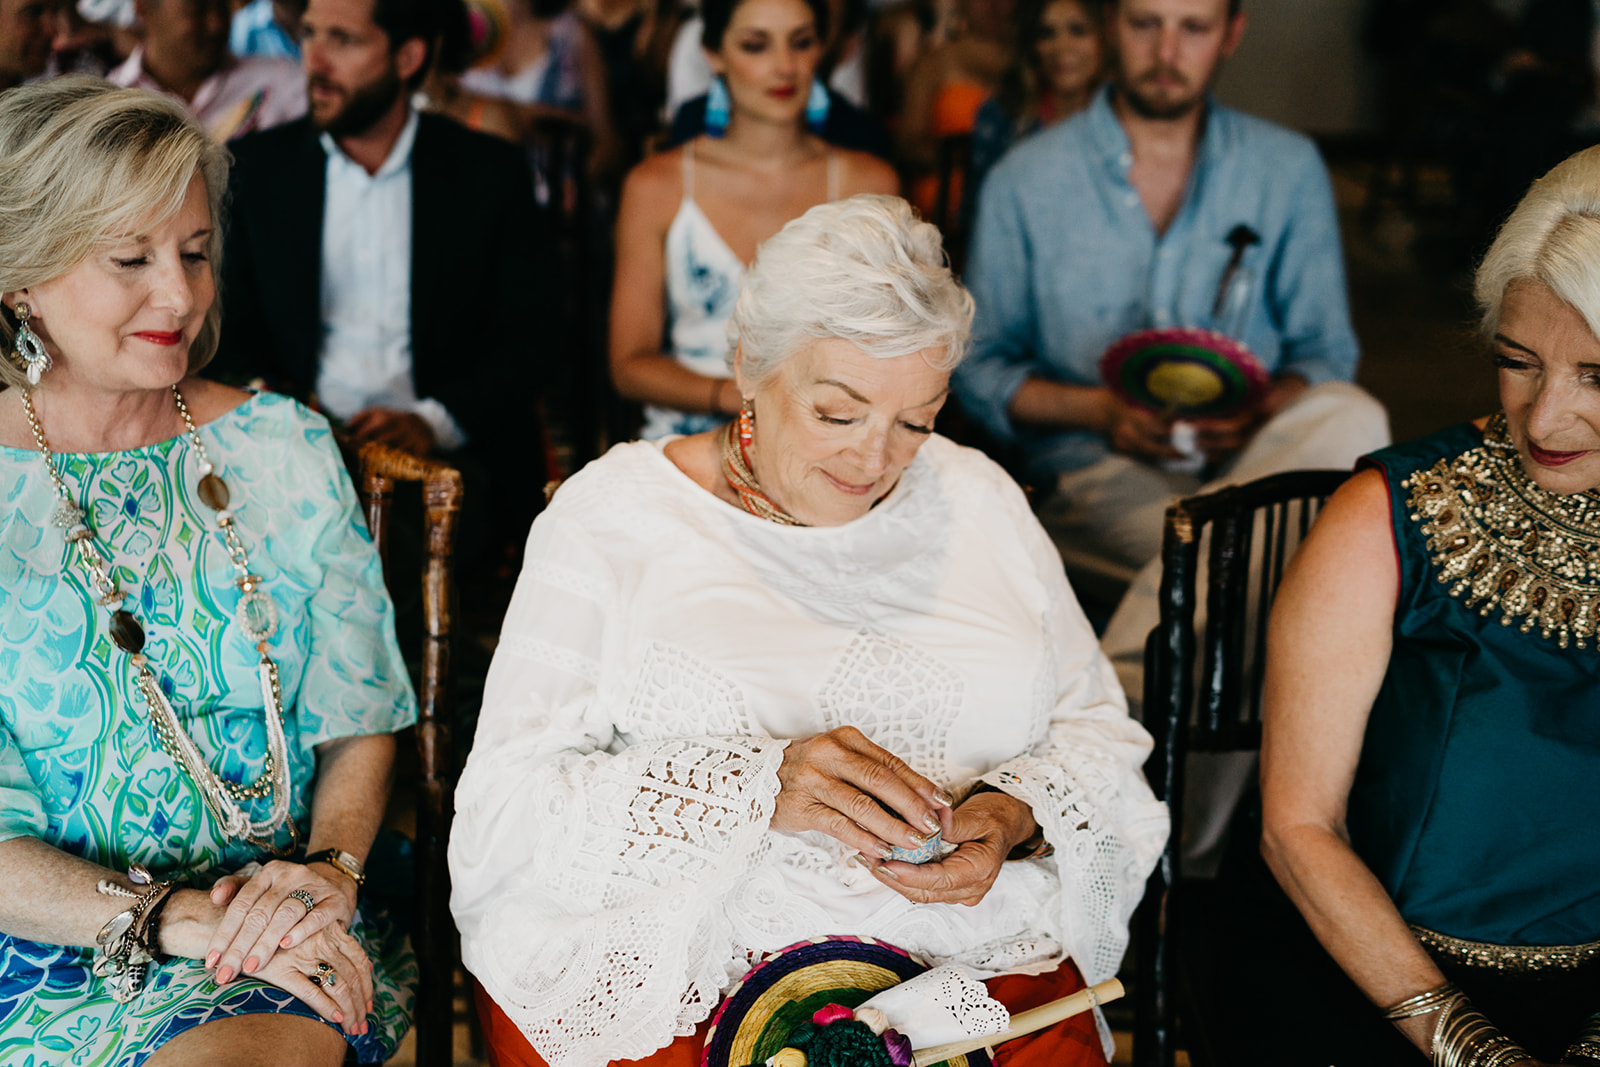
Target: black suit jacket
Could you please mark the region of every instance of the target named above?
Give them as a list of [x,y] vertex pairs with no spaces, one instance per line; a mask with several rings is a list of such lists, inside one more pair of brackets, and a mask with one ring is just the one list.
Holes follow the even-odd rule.
[[[410,323],[416,395],[438,399],[456,418],[477,455],[543,463],[536,427],[536,395],[545,378],[541,367],[556,342],[547,305],[548,244],[539,239],[530,167],[518,147],[434,115],[421,113],[412,156],[413,208]],[[223,263],[223,325],[221,343],[212,374],[227,381],[260,377],[304,400],[314,388],[321,340],[320,291],[326,155],[310,120],[303,119],[233,141],[230,214]]]

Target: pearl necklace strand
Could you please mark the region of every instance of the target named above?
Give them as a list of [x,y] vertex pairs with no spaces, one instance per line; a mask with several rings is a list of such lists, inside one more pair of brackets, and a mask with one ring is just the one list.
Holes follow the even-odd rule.
[[[242,593],[233,617],[261,657],[257,670],[262,692],[268,749],[263,772],[248,786],[220,777],[206,762],[168,702],[143,652],[145,637],[141,625],[124,606],[128,596],[120,590],[82,510],[73,502],[31,402],[31,389],[20,390],[26,417],[55,489],[57,502],[50,522],[64,533],[86,573],[90,589],[111,615],[110,630],[114,644],[129,656],[137,687],[151,712],[152,725],[160,745],[200,788],[208,810],[229,836],[278,852],[271,839],[286,821],[296,842],[299,832],[288,816],[290,784],[278,669],[266,650],[279,622],[275,603],[260,587],[260,578],[250,572],[248,555],[238,535],[226,485],[215,469],[176,384],[171,390],[193,449],[200,460],[199,498],[214,511],[237,575],[234,583]],[[241,807],[240,802],[267,798],[272,800],[269,818],[253,822]]]

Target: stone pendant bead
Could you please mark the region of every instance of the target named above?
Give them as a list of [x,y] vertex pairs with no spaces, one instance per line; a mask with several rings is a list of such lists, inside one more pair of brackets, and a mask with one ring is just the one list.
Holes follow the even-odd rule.
[[136,654],[142,651],[145,638],[142,628],[133,615],[125,610],[118,610],[112,613],[111,632],[114,641],[119,648],[130,654]]
[[227,508],[230,498],[228,489],[224,481],[214,473],[207,473],[200,480],[198,486],[198,493],[202,501],[209,507],[216,511],[221,511]]
[[236,618],[250,643],[264,642],[274,634],[278,623],[277,609],[270,596],[259,589],[254,589],[242,595],[236,610]]

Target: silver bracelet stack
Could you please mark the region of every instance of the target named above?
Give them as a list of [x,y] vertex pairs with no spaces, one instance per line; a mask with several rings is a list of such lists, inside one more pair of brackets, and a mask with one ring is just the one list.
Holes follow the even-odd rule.
[[108,981],[112,996],[119,1003],[130,1003],[142,989],[147,965],[155,960],[157,927],[153,919],[177,885],[175,881],[155,882],[149,871],[140,864],[131,864],[127,877],[138,886],[147,887],[143,892],[132,891],[108,879],[100,880],[96,890],[103,895],[127,898],[135,901],[129,908],[111,917],[97,934],[93,974]]

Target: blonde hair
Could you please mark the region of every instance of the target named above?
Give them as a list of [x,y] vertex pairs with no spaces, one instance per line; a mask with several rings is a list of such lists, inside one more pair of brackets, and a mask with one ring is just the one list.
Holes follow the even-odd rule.
[[1572,155],[1533,184],[1502,227],[1475,274],[1474,296],[1481,314],[1481,329],[1490,337],[1496,331],[1506,290],[1518,282],[1536,282],[1546,286],[1583,316],[1592,332],[1600,338],[1600,145]]
[[[230,159],[179,104],[153,91],[117,88],[87,76],[66,76],[14,88],[0,95],[0,292],[13,292],[61,277],[96,252],[141,228],[170,219],[181,209],[191,179],[198,172],[205,183],[212,225],[206,251],[214,281],[220,282],[222,211]],[[215,355],[220,332],[221,302],[214,299],[189,354],[189,371],[199,370]],[[15,321],[10,313],[0,316],[0,382],[26,387],[27,379],[13,352]]]
[[750,383],[760,385],[788,358],[818,339],[848,340],[876,358],[890,358],[939,347],[946,349],[938,369],[953,370],[965,354],[973,315],[973,300],[948,269],[938,229],[918,219],[904,199],[883,195],[860,195],[813,207],[762,244],[744,279],[728,328],[730,368],[742,347],[742,372]]

